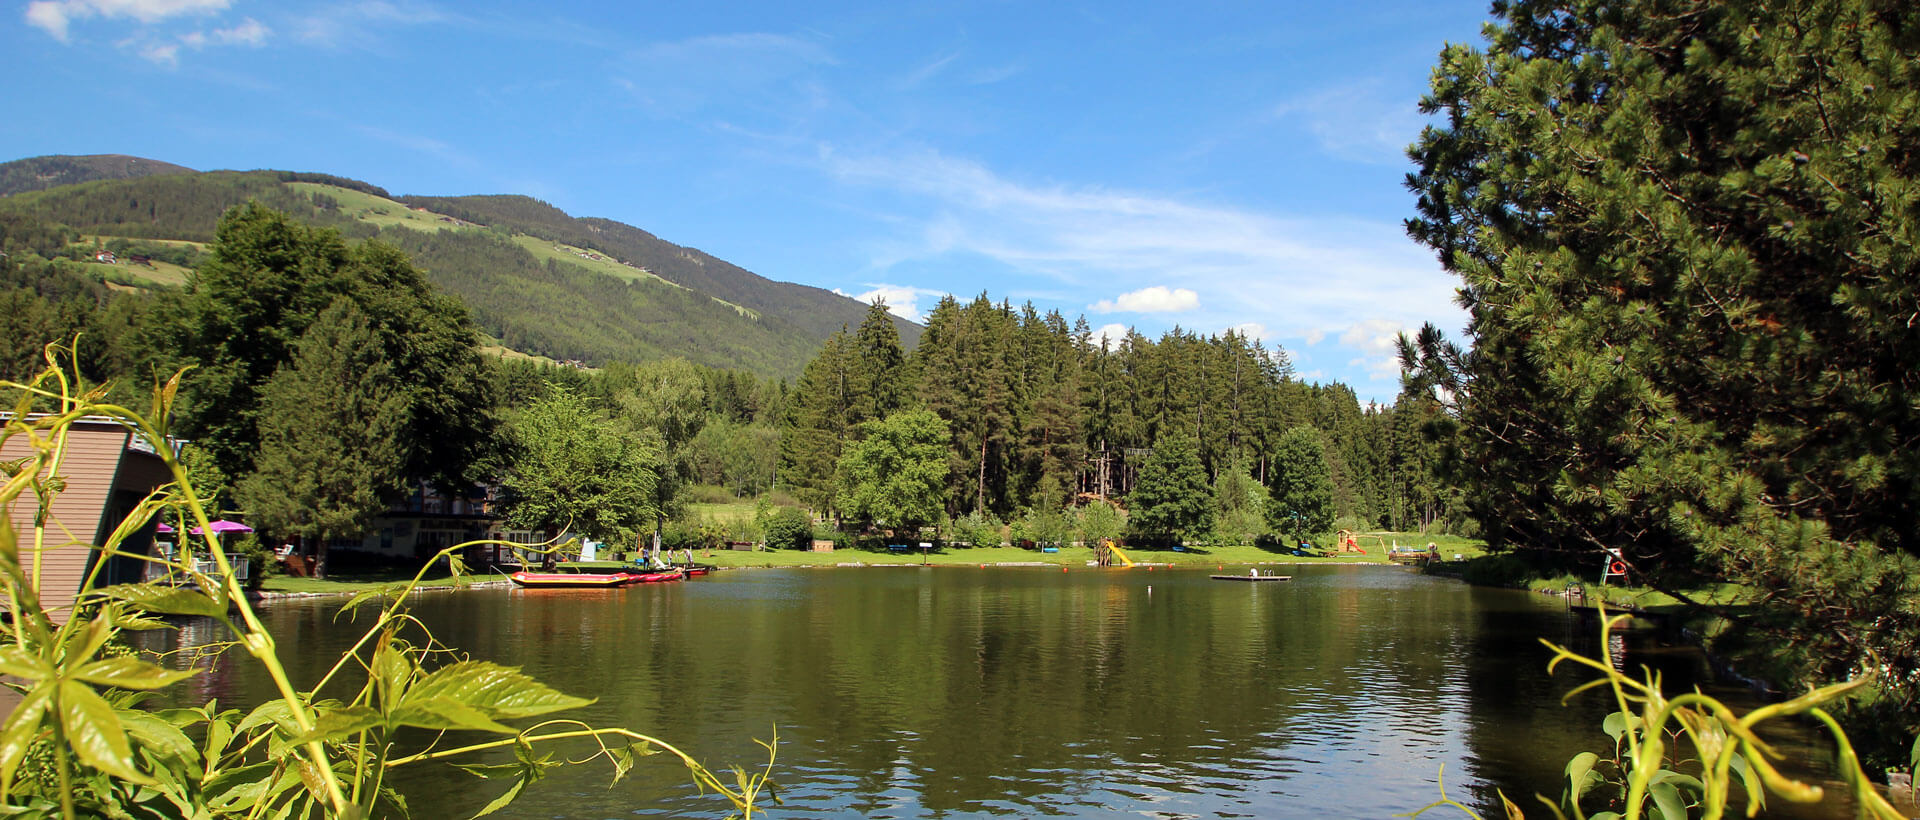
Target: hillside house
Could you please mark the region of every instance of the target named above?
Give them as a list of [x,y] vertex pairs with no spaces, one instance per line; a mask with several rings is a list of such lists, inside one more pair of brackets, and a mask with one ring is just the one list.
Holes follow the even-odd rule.
[[108,264],[115,264],[118,260],[117,256],[114,252],[106,250],[100,250],[93,255],[96,262]]
[[[171,475],[151,444],[111,419],[96,417],[75,421],[68,436],[68,449],[59,474],[66,486],[53,500],[47,531],[50,535],[40,555],[40,603],[62,621],[99,556],[97,548],[152,490],[171,480]],[[19,539],[20,563],[31,575],[36,557],[31,539],[37,499],[28,492],[17,499],[7,513]],[[117,558],[102,567],[95,583],[103,585],[140,581],[143,567],[139,559]],[[32,452],[24,440],[17,435],[0,446],[0,463],[26,458]],[[145,552],[150,548],[156,522],[151,522],[120,546],[124,552]]]

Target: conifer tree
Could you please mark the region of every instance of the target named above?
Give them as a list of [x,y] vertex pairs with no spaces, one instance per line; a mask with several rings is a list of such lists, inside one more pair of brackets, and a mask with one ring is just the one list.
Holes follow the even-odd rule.
[[853,341],[854,361],[852,373],[854,380],[850,398],[849,423],[855,425],[871,420],[882,419],[908,405],[910,396],[909,372],[906,356],[901,347],[898,334],[884,300],[876,299],[871,305]]
[[834,496],[834,471],[849,433],[849,353],[846,333],[842,331],[830,336],[820,354],[809,363],[790,395],[785,432],[781,440],[779,474],[782,485],[803,502],[817,509],[829,509]]
[[335,537],[357,535],[386,507],[386,495],[400,487],[406,449],[403,437],[408,425],[408,396],[393,375],[382,341],[352,301],[340,296],[310,324],[289,361],[264,385],[258,427],[261,441],[251,474],[237,485],[236,493],[257,529],[305,536],[316,555],[315,576],[325,576],[328,542]]
[[[1422,109],[1439,117],[1412,149],[1419,214],[1407,227],[1461,278],[1471,351],[1455,348],[1430,329],[1402,351],[1460,423],[1459,466],[1473,512],[1495,544],[1555,549],[1588,567],[1607,549],[1621,549],[1635,580],[1667,585],[1703,575],[1750,584],[1763,611],[1790,614],[1792,628],[1770,640],[1813,681],[1875,668],[1897,701],[1920,702],[1920,587],[1920,445],[1920,334],[1915,334],[1915,271],[1920,269],[1920,166],[1914,162],[1920,94],[1920,5],[1867,0],[1573,4],[1518,0],[1497,3],[1485,50],[1453,45],[1443,51]],[[1777,621],[1741,618],[1735,630]]]

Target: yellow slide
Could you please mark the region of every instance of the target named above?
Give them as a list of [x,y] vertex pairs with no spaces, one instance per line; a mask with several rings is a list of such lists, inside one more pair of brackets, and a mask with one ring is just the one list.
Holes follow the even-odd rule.
[[1117,546],[1109,546],[1108,548],[1117,561],[1115,565],[1124,568],[1129,568],[1134,566],[1134,562]]

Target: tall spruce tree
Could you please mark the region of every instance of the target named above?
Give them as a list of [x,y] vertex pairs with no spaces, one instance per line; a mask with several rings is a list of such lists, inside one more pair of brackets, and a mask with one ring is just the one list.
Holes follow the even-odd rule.
[[341,296],[315,318],[297,344],[292,357],[262,388],[257,427],[261,442],[250,474],[237,485],[236,494],[257,529],[304,536],[316,556],[315,575],[324,578],[330,539],[362,533],[375,516],[387,508],[386,497],[400,486],[407,448],[403,438],[408,426],[409,396],[395,377],[381,338],[350,299]]
[[819,510],[829,509],[835,495],[834,472],[850,430],[849,383],[851,372],[847,335],[843,330],[830,336],[822,350],[806,367],[790,396],[780,449],[779,474],[781,484],[803,502]]
[[1442,52],[1423,110],[1440,116],[1410,151],[1420,170],[1408,178],[1421,214],[1407,226],[1462,278],[1471,352],[1451,346],[1433,330],[1405,343],[1402,356],[1448,401],[1460,427],[1459,477],[1492,542],[1565,551],[1587,566],[1604,549],[1621,549],[1635,579],[1664,585],[1704,575],[1746,582],[1758,595],[1759,611],[1792,617],[1739,619],[1734,630],[1766,629],[1808,682],[1873,669],[1914,726],[1920,673],[1920,401],[1920,333],[1914,332],[1920,227],[1920,4],[1867,0],[1568,3],[1498,1],[1485,50],[1453,45]]
[[849,423],[855,425],[868,421],[882,419],[908,405],[910,396],[909,370],[897,331],[884,301],[876,299],[871,305],[853,340],[853,375],[856,382],[850,401]]

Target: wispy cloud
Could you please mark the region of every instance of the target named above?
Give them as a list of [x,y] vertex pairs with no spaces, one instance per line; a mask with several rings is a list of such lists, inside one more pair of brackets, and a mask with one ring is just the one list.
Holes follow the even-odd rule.
[[941,73],[961,56],[958,50],[944,55],[934,58],[900,78],[892,84],[896,91],[908,91],[917,88]]
[[1405,148],[1417,138],[1425,120],[1412,100],[1389,91],[1379,82],[1358,82],[1287,100],[1274,107],[1272,116],[1283,122],[1299,126],[1314,136],[1323,151],[1339,158],[1373,164],[1405,163]]
[[1131,312],[1140,313],[1192,311],[1200,306],[1198,294],[1187,288],[1168,288],[1164,286],[1154,286],[1122,294],[1114,300],[1101,300],[1087,307],[1094,313]]
[[[820,159],[830,174],[845,183],[886,188],[908,196],[892,224],[900,226],[875,268],[945,258],[984,257],[1020,275],[1043,276],[1084,288],[1093,283],[1140,292],[1158,286],[1170,296],[1182,289],[1194,294],[1187,326],[1227,328],[1255,322],[1272,329],[1266,341],[1343,338],[1364,318],[1414,327],[1425,321],[1457,326],[1461,315],[1453,300],[1454,284],[1429,251],[1408,240],[1398,224],[1351,219],[1293,218],[1167,197],[1091,187],[1023,184],[1003,177],[978,164],[929,152],[902,156],[849,157],[825,150]],[[1353,348],[1342,340],[1341,347],[1381,367],[1386,358],[1376,344]]]
[[448,165],[462,168],[473,169],[480,167],[480,163],[443,140],[420,135],[400,132],[380,127],[358,124],[346,124],[350,129],[372,139],[432,157]]
[[73,22],[97,17],[106,20],[133,20],[147,25],[185,15],[204,15],[226,10],[232,0],[35,0],[28,4],[25,13],[26,22],[45,31],[61,42],[69,42]]
[[696,37],[677,41],[653,43],[630,50],[616,62],[616,83],[630,91],[637,102],[666,116],[682,116],[721,102],[734,110],[760,108],[819,108],[820,87],[809,79],[808,68],[836,63],[833,53],[812,40],[774,33],[751,32]]
[[372,37],[374,31],[390,27],[440,24],[460,19],[440,7],[427,3],[405,2],[396,3],[383,0],[365,0],[328,6],[295,22],[294,29],[299,39],[324,46],[337,46],[364,42]]

